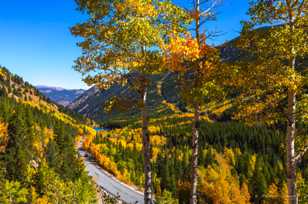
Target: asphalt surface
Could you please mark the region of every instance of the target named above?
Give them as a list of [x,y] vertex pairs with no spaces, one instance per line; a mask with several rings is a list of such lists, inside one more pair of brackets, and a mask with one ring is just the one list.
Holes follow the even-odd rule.
[[80,156],[82,157],[87,170],[89,175],[93,178],[97,185],[101,187],[106,191],[113,196],[118,197],[118,198],[126,203],[131,204],[144,204],[144,197],[143,193],[138,191],[132,187],[120,181],[110,174],[97,165],[95,162],[89,160],[89,158],[85,155],[89,155],[89,153],[79,149],[78,151]]

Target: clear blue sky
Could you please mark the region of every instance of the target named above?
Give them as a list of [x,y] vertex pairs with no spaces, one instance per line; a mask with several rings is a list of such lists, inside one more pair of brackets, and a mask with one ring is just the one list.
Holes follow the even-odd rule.
[[[81,21],[86,18],[76,10],[76,6],[74,0],[11,0],[1,2],[0,9],[0,65],[7,67],[10,71],[19,75],[34,85],[42,85],[55,86],[67,88],[86,88],[86,85],[82,82],[80,74],[73,70],[73,62],[80,54],[80,50],[76,45],[77,39],[70,35],[69,28],[76,23]],[[245,14],[248,7],[248,0],[224,0],[223,4],[218,8],[219,13],[217,22],[208,23],[208,28],[218,30],[225,34],[215,39],[214,43],[218,44],[236,37],[241,28],[240,21],[246,18]],[[190,0],[176,0],[175,2],[181,5],[183,5]]]

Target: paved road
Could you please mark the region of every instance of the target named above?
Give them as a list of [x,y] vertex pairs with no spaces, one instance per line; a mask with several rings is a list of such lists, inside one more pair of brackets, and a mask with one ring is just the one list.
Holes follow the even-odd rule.
[[87,157],[85,157],[86,152],[82,150],[79,149],[79,154],[82,158],[83,156],[84,163],[88,172],[88,173],[95,181],[95,182],[105,190],[115,196],[119,196],[121,200],[125,202],[125,203],[134,204],[144,204],[144,198],[143,193],[138,191],[131,187],[121,182],[101,168],[94,162],[89,161]]

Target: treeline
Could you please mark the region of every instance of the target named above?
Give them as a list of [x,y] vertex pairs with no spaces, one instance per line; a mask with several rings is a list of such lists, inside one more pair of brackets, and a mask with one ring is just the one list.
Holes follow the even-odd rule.
[[66,124],[53,116],[29,105],[21,104],[4,96],[0,96],[0,198],[0,203],[85,203],[95,203],[96,196],[92,184],[85,171],[82,162],[78,157],[75,148],[75,138],[78,133],[76,128]]

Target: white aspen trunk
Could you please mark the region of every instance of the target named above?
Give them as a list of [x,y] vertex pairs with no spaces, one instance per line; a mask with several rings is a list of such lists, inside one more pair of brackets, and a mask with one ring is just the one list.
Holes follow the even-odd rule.
[[146,87],[143,92],[142,114],[142,134],[143,144],[144,164],[144,173],[145,177],[144,190],[144,203],[147,204],[153,204],[152,185],[152,179],[151,160],[150,162],[151,156],[151,147],[149,135],[148,126],[148,118],[147,101],[147,97],[148,91]]
[[[296,167],[297,165],[295,159],[295,145],[296,123],[296,91],[289,89],[288,92],[288,98],[287,121],[287,134],[286,138],[287,154],[287,180],[288,194],[288,198],[289,204],[298,204],[297,190],[296,181]],[[295,19],[294,14],[292,11],[292,6],[290,1],[287,1],[287,5],[289,9],[288,13],[289,17],[290,32],[291,48],[292,59],[290,60],[292,69],[295,70],[296,66],[296,54],[294,46],[292,37],[294,34],[294,23]]]
[[[191,176],[192,182],[190,204],[197,204],[198,198],[197,191],[198,193],[198,169],[199,149],[199,136],[200,116],[200,106],[199,104],[195,102],[194,107],[194,118],[192,130],[192,159],[191,163],[192,171],[192,178]],[[196,14],[195,21],[195,28],[196,38],[198,42],[198,43],[200,47],[200,0],[196,0],[195,3],[195,10]]]
[[[288,100],[287,121],[287,135],[286,139],[287,153],[287,178],[288,196],[289,204],[298,204],[297,190],[296,183],[296,171],[295,150],[295,144],[296,122],[296,95],[294,91],[289,89],[288,94]],[[292,68],[295,69],[295,57],[292,61]]]
[[192,184],[191,195],[190,204],[197,204],[197,196],[198,176],[198,168],[199,148],[199,137],[200,117],[200,106],[197,104],[195,104],[194,107],[195,110],[194,115],[194,119],[192,131]]

